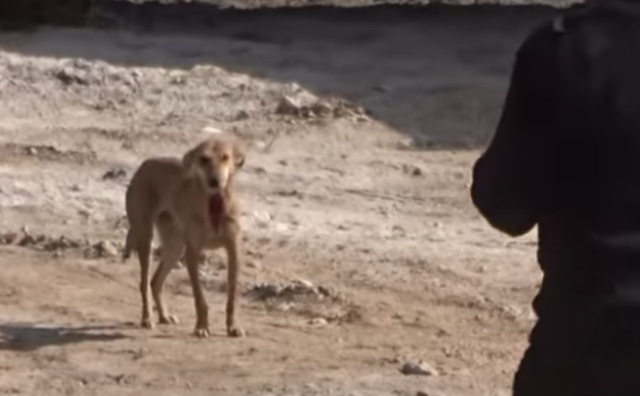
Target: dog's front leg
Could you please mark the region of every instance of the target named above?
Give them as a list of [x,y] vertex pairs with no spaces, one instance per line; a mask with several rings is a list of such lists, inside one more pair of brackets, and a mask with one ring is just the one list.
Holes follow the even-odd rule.
[[186,248],[185,259],[193,294],[197,319],[194,334],[198,337],[208,337],[210,334],[208,316],[208,307],[202,288],[200,281],[199,270],[200,254],[202,249],[200,245],[196,246],[192,244],[188,244]]
[[244,337],[244,330],[241,328],[236,326],[235,319],[236,301],[238,278],[241,262],[239,250],[239,238],[237,235],[233,235],[233,237],[227,238],[225,245],[228,260],[227,283],[227,294],[226,319],[227,335],[230,337]]

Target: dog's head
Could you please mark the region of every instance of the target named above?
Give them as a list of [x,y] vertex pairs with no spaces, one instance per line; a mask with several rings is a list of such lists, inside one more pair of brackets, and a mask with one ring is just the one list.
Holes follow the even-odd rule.
[[183,158],[183,165],[191,172],[195,172],[202,180],[210,194],[216,194],[225,190],[235,171],[239,169],[243,166],[245,159],[244,150],[240,141],[236,139],[217,137],[213,137],[202,142],[185,154]]

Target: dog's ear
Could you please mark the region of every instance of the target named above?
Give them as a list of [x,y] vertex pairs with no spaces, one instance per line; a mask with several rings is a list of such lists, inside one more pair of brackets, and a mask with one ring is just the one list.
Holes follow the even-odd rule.
[[199,152],[199,148],[194,148],[192,149],[191,149],[183,156],[182,161],[184,167],[189,170],[193,169],[193,165],[194,167]]
[[242,143],[236,141],[234,144],[233,154],[234,160],[234,166],[237,170],[238,169],[242,168],[245,162],[245,151],[243,146]]

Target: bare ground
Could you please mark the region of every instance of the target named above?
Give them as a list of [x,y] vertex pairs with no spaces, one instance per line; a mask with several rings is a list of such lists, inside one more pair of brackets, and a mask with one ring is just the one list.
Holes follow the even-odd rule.
[[[516,12],[509,20],[497,11],[474,16],[470,13],[378,18],[357,14],[337,19],[328,14],[311,17],[273,14],[225,22],[214,32],[144,34],[127,31],[41,29],[37,32],[0,35],[0,229],[5,236],[0,251],[0,394],[41,395],[388,395],[505,396],[533,320],[529,305],[539,280],[533,235],[511,242],[484,224],[469,200],[470,166],[491,134],[501,105],[513,52],[528,27],[544,13]],[[132,171],[147,155],[181,155],[210,126],[243,136],[250,148],[247,166],[240,178],[244,208],[246,266],[242,273],[243,288],[254,291],[242,297],[240,318],[249,336],[240,340],[223,336],[224,262],[214,257],[203,267],[215,336],[202,340],[191,337],[195,316],[185,270],[172,272],[167,298],[182,324],[150,330],[137,329],[140,312],[137,260],[122,263],[114,253],[125,237],[124,190]],[[403,375],[399,370],[404,361],[425,361],[440,373],[436,376]],[[285,95],[310,106],[293,115],[278,115],[277,106]],[[270,296],[255,292],[262,283],[303,284]],[[322,292],[302,293],[311,285],[322,287]]]

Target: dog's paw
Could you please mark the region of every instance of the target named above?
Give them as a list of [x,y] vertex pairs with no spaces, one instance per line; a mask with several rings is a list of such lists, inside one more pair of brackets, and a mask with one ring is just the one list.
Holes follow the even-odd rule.
[[205,338],[209,337],[210,333],[209,329],[206,327],[196,327],[194,331],[194,335],[199,338]]
[[246,335],[245,331],[241,328],[237,327],[231,327],[227,329],[227,333],[228,337],[234,338],[238,338],[245,337]]
[[144,318],[141,320],[140,327],[142,328],[149,329],[153,329],[154,327],[154,326],[150,318]]
[[168,316],[160,317],[159,320],[159,324],[164,325],[175,325],[179,324],[179,321],[177,317],[173,315],[166,315]]

